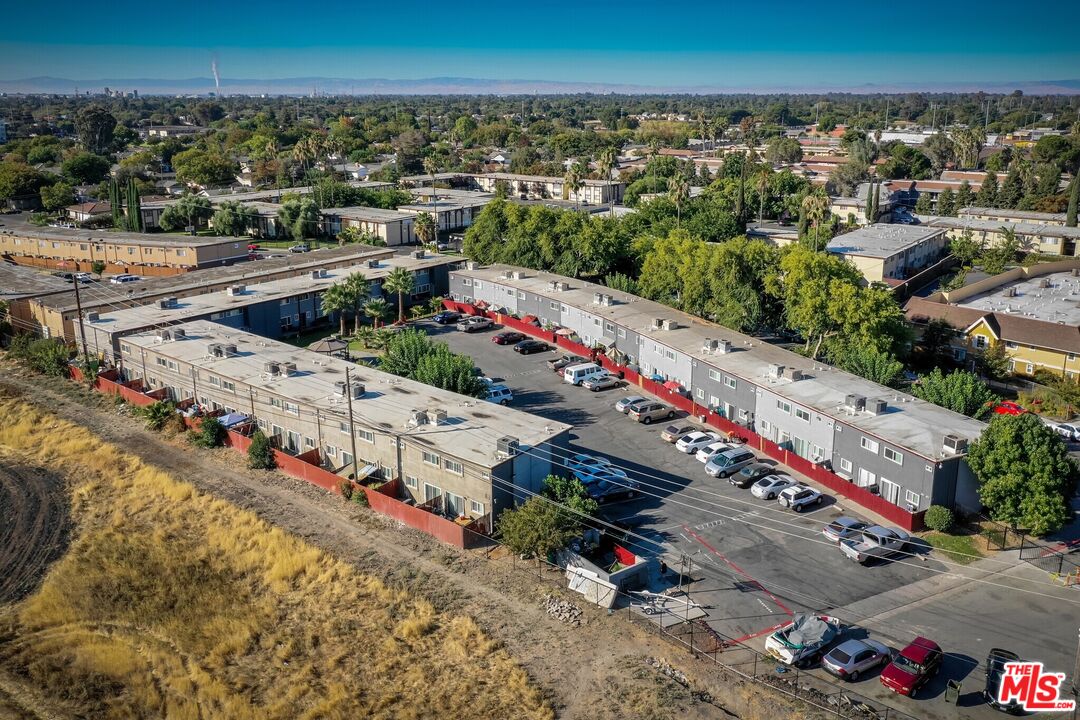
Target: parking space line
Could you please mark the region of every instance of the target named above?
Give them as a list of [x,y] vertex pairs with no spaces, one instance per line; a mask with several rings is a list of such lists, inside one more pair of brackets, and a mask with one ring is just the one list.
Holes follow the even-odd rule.
[[688,527],[684,526],[684,530],[692,536],[700,544],[723,561],[738,573],[748,579],[751,583],[755,585],[771,598],[774,603],[789,616],[793,616],[795,614],[759,581],[755,579],[740,567],[728,559],[725,555],[714,548],[704,539]]

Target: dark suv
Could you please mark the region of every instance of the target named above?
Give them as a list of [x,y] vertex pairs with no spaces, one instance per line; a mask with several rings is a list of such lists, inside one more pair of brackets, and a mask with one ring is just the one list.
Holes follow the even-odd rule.
[[988,705],[997,710],[1011,714],[1022,714],[1022,710],[1015,700],[1007,704],[1003,704],[998,701],[1001,685],[1005,672],[1005,664],[1012,662],[1020,662],[1021,658],[1016,654],[1010,651],[998,648],[990,649],[986,662],[986,677],[984,691],[984,699]]

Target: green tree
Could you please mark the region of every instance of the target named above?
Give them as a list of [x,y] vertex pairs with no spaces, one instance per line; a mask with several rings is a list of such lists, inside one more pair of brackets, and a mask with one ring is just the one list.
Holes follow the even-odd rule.
[[298,240],[317,237],[321,222],[321,214],[318,206],[311,197],[292,197],[282,202],[278,212],[278,218],[288,237]]
[[1009,376],[1011,369],[1011,360],[1003,341],[992,342],[988,348],[982,352],[978,359],[979,367],[984,375],[995,380],[1002,380]]
[[486,397],[487,389],[483,382],[476,375],[474,363],[470,357],[453,353],[444,343],[435,344],[434,351],[420,358],[413,376],[414,380],[460,394],[478,398]]
[[792,164],[801,162],[803,158],[803,153],[802,148],[798,141],[794,138],[783,136],[774,136],[766,143],[765,158],[770,162],[776,164]]
[[1002,208],[1012,209],[1017,208],[1024,194],[1024,183],[1018,166],[1015,163],[1013,167],[1008,173],[1005,180],[1000,189],[997,199],[998,206]]
[[163,430],[168,423],[176,414],[176,405],[170,401],[164,401],[160,400],[142,407],[136,410],[137,414],[143,418],[147,429],[158,431]]
[[207,219],[212,216],[213,212],[209,199],[198,195],[186,195],[164,209],[159,221],[162,228],[167,231],[174,231],[183,229],[189,226],[196,228],[205,224]]
[[260,430],[256,430],[252,437],[247,453],[249,467],[253,469],[258,469],[271,470],[276,468],[276,462],[271,442],[269,438]]
[[391,308],[384,298],[379,297],[368,300],[363,306],[363,310],[364,314],[371,318],[374,327],[377,328],[391,315]]
[[984,248],[982,242],[974,240],[971,229],[965,229],[960,237],[956,237],[950,240],[950,251],[958,260],[962,267],[970,267],[981,255]]
[[67,159],[62,165],[62,173],[75,185],[87,184],[96,184],[108,176],[111,165],[108,158],[89,152],[80,152]]
[[382,285],[383,293],[397,294],[398,316],[398,324],[405,324],[405,294],[411,294],[415,284],[415,279],[413,273],[405,267],[399,267],[390,272],[383,281]]
[[413,219],[413,228],[421,244],[427,246],[431,245],[435,242],[436,232],[435,222],[432,216],[426,213],[420,213]]
[[580,163],[575,162],[567,170],[564,176],[563,185],[563,199],[569,200],[573,197],[575,204],[575,209],[578,208],[580,200],[580,191],[585,185],[582,169]]
[[915,212],[920,215],[929,215],[933,212],[933,208],[930,193],[926,192],[921,192],[916,203]]
[[566,545],[580,533],[581,525],[579,519],[572,513],[545,497],[532,497],[517,508],[505,511],[499,516],[497,527],[503,543],[515,553],[524,556],[536,556],[542,559]]
[[956,207],[958,211],[971,206],[973,201],[973,194],[969,183],[966,179],[961,181],[959,188],[958,186],[956,201]]
[[830,360],[848,372],[858,375],[873,382],[889,387],[898,387],[903,380],[904,366],[895,356],[888,352],[884,352],[876,348],[847,343],[842,345],[836,350],[830,353]]
[[607,185],[609,198],[609,215],[614,216],[614,198],[610,191],[611,185],[611,174],[616,166],[617,154],[616,150],[613,146],[608,146],[601,151],[597,157],[596,163],[598,172]]
[[117,124],[116,118],[100,105],[95,104],[85,107],[76,114],[74,125],[80,142],[85,149],[92,153],[102,153],[108,150],[112,142]]
[[927,139],[922,147],[922,151],[930,161],[935,177],[938,177],[955,158],[955,145],[944,132],[938,132]]
[[1008,265],[1015,262],[1016,256],[1020,249],[1020,244],[1013,227],[1000,227],[1001,239],[991,247],[983,252],[981,256],[981,263],[984,271],[992,276],[1004,271]]
[[830,201],[828,197],[824,192],[816,191],[807,195],[802,202],[802,209],[805,213],[806,217],[812,224],[814,231],[814,243],[813,248],[820,251],[823,247],[820,242],[820,237],[819,233],[821,224],[829,214]]
[[983,419],[989,414],[992,406],[999,398],[975,373],[957,370],[946,374],[939,368],[934,368],[929,374],[920,376],[911,389],[913,395],[934,404],[977,419]]
[[975,203],[980,207],[994,208],[998,206],[998,183],[996,173],[988,170],[985,175],[979,190],[975,197]]
[[58,182],[54,184],[43,186],[40,190],[42,204],[45,209],[51,211],[56,211],[74,204],[75,200],[75,195],[72,186],[64,182]]
[[415,376],[417,366],[422,358],[434,352],[434,344],[422,329],[407,329],[395,334],[388,344],[385,352],[380,362],[380,370],[401,376],[411,378]]
[[37,195],[42,187],[46,184],[46,176],[35,169],[21,162],[0,162],[0,200],[7,200],[24,198]]
[[96,275],[97,275],[100,281],[100,279],[107,266],[105,262],[100,260],[94,260],[91,265],[91,272]]
[[544,482],[543,494],[558,503],[571,509],[580,517],[595,516],[600,508],[597,501],[589,496],[587,489],[581,481],[574,477],[566,477],[559,475],[548,475]]
[[192,436],[193,443],[200,447],[209,448],[215,448],[223,445],[227,434],[226,430],[221,421],[214,417],[205,417],[202,422],[199,431]]
[[252,209],[236,201],[222,201],[214,212],[211,219],[216,234],[237,237],[245,234],[250,226],[255,214]]
[[322,311],[326,313],[335,312],[339,313],[340,334],[343,338],[346,334],[345,325],[346,316],[351,315],[354,320],[354,332],[359,329],[359,312],[370,295],[370,283],[362,273],[357,272],[351,274],[342,280],[334,284],[322,294],[321,303]]
[[946,188],[938,197],[937,208],[937,214],[943,216],[949,216],[954,217],[957,215],[956,200],[956,195],[950,188]]
[[1061,437],[1031,413],[1020,415],[994,415],[980,438],[972,443],[968,451],[967,462],[980,484],[979,497],[994,519],[1027,529],[1038,536],[1059,530],[1073,518],[1068,502],[1076,488],[1077,470]]
[[689,198],[689,184],[685,178],[681,176],[674,176],[669,178],[668,191],[670,197],[676,208],[677,218],[676,227],[681,225],[682,208]]
[[210,187],[228,185],[234,182],[239,169],[238,163],[217,152],[210,152],[197,148],[193,148],[176,154],[171,160],[176,173],[178,181],[205,187]]
[[1080,207],[1080,173],[1071,182],[1069,188],[1069,197],[1066,218],[1066,227],[1077,227],[1078,217],[1078,207]]

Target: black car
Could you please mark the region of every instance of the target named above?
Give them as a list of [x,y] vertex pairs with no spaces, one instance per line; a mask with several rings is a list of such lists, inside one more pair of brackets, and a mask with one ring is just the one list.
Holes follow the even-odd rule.
[[760,479],[775,472],[775,468],[765,463],[755,462],[744,467],[736,473],[729,477],[729,483],[739,488],[744,489],[748,488]]
[[513,346],[514,351],[524,355],[547,351],[551,349],[550,345],[542,341],[529,339],[517,343]]
[[984,692],[984,698],[987,704],[997,710],[1011,714],[1022,714],[1022,709],[1017,702],[1013,701],[1007,704],[998,703],[999,690],[1005,673],[1005,665],[1010,662],[1020,662],[1021,658],[1016,654],[1010,651],[998,648],[992,648],[989,653],[986,663],[986,678]]
[[462,317],[460,313],[448,310],[444,310],[433,316],[432,320],[436,323],[441,325],[454,324],[458,322]]

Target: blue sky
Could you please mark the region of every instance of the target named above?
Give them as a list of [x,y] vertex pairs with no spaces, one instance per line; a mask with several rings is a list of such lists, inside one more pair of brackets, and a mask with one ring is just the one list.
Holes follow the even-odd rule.
[[234,2],[201,0],[175,5],[126,0],[90,5],[62,0],[50,3],[15,2],[6,7],[0,29],[0,80],[48,75],[76,80],[104,78],[183,78],[209,75],[211,57],[217,56],[222,77],[258,79],[311,76],[402,79],[453,77],[601,82],[667,86],[786,87],[826,84],[848,87],[869,83],[999,82],[1080,78],[1080,52],[1075,33],[1080,20],[1080,3],[1060,0],[1038,5],[994,0],[943,0],[926,4],[869,2],[797,3],[786,0],[752,3],[625,0],[439,3],[427,1]]

